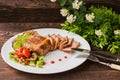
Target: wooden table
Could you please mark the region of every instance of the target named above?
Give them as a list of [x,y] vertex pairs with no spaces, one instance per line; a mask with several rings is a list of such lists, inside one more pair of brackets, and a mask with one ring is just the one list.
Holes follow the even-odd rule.
[[[61,16],[59,13],[59,8],[60,8],[57,4],[53,3],[52,3],[48,0],[0,0],[0,41],[0,49],[6,40],[7,40],[11,37],[20,32],[32,29],[45,28],[61,28],[60,25],[65,19],[61,17]],[[88,60],[80,66],[76,67],[78,68],[72,69],[72,70],[57,74],[46,75],[36,74],[32,74],[19,71],[11,67],[5,63],[0,54],[0,80],[120,80],[120,71],[114,70],[109,68],[105,66]],[[109,7],[110,7],[114,8],[112,9],[119,13],[120,11],[120,2],[116,0],[108,0],[110,1],[102,0],[95,0],[97,1],[91,0],[86,0],[87,5],[85,5],[89,7],[92,4],[96,5],[98,4],[105,5]],[[94,47],[92,47],[92,50],[100,50]],[[106,51],[101,50],[103,53],[108,53],[110,52]]]

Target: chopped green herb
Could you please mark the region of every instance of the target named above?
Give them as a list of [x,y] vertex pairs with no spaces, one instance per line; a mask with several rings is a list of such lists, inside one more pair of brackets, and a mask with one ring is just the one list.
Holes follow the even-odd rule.
[[17,49],[22,46],[22,45],[30,35],[29,33],[25,33],[24,35],[18,35],[17,37],[17,41],[13,44],[13,48],[14,50]]

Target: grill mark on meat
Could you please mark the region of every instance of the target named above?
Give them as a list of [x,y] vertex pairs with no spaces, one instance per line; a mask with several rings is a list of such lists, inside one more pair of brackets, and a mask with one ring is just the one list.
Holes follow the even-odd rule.
[[28,40],[33,43],[36,44],[37,44],[43,41],[45,38],[41,36],[30,36],[27,40],[28,42]]

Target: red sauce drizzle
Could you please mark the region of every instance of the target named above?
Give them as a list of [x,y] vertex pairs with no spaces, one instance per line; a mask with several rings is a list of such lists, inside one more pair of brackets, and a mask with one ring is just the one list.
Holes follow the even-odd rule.
[[52,64],[53,64],[56,62],[54,61],[49,62]]
[[58,61],[62,61],[62,59],[58,59]]
[[66,59],[69,57],[65,56],[63,57]]

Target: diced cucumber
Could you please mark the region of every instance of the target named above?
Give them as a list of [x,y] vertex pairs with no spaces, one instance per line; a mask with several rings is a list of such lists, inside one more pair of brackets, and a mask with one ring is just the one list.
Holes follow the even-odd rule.
[[35,67],[36,65],[36,61],[32,61],[34,60],[30,61],[29,65]]
[[10,54],[9,59],[15,62],[18,62],[16,58],[15,57],[14,58],[12,54],[11,56]]
[[43,61],[37,61],[37,66],[40,68],[42,68]]
[[44,61],[44,56],[38,56],[38,60],[40,61]]

